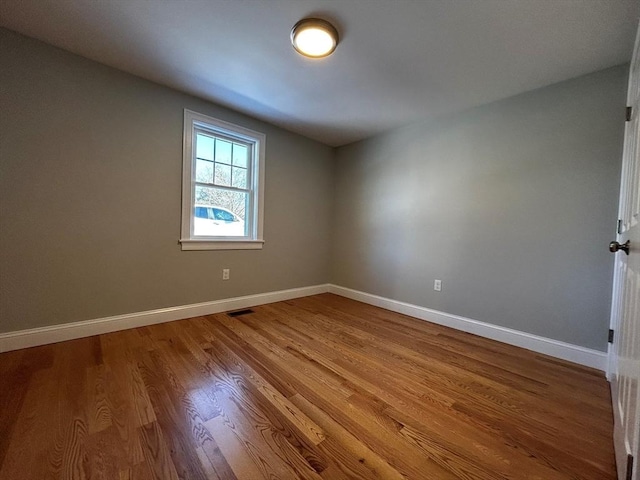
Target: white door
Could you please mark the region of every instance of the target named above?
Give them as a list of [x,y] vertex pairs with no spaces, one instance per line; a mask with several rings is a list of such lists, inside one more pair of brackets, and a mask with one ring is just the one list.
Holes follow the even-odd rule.
[[618,476],[622,480],[640,480],[639,436],[640,432],[640,118],[640,32],[639,28],[631,64],[627,105],[632,108],[627,117],[625,133],[619,216],[620,220],[617,242],[611,245],[612,251],[629,241],[628,255],[622,248],[615,253],[615,268],[611,320],[611,328],[614,332],[614,338],[609,351],[609,378],[611,386],[614,416],[614,439]]

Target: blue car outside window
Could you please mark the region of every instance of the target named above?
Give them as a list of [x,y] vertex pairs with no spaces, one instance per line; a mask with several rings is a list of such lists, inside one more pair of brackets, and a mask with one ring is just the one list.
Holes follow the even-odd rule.
[[217,209],[215,208],[213,209],[214,213],[214,218],[217,220],[221,220],[227,222],[233,222],[234,220],[234,216],[230,213],[223,210]]
[[207,212],[207,208],[205,207],[196,207],[195,210],[195,217],[200,218],[208,218]]

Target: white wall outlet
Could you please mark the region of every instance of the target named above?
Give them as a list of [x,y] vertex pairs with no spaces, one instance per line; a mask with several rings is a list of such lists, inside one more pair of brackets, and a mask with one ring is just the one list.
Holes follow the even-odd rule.
[[442,288],[442,283],[440,279],[435,279],[434,282],[434,290],[440,292]]
[[229,280],[230,276],[230,269],[223,269],[222,272],[222,279],[225,280]]

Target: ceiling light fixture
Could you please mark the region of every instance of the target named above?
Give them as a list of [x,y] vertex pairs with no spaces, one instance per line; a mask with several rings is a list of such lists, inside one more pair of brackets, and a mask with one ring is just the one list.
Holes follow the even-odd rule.
[[291,32],[291,42],[296,51],[305,56],[313,58],[321,58],[330,55],[335,49],[338,43],[338,33],[335,27],[330,23],[324,20],[316,18],[306,18],[296,23]]

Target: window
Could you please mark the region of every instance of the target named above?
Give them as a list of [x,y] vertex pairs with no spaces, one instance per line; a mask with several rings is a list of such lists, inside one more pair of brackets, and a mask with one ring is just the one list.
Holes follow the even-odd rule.
[[184,116],[182,218],[181,244],[183,250],[238,249],[260,249],[263,243],[262,236],[265,134],[250,130],[185,109]]

